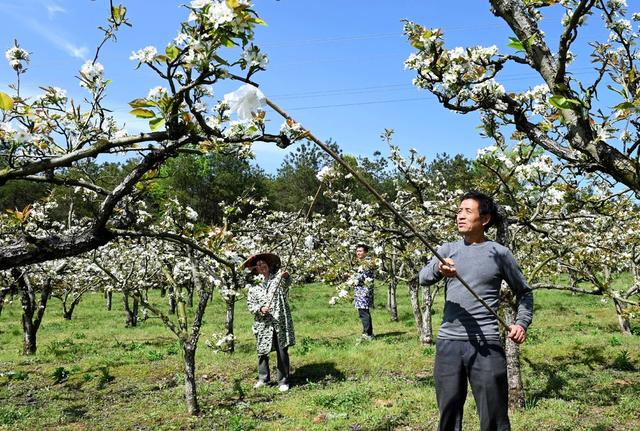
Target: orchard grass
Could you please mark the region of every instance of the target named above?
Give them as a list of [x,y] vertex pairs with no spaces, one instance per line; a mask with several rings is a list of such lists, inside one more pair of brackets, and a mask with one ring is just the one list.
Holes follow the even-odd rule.
[[[333,289],[317,283],[292,288],[291,302],[298,344],[290,350],[293,371],[291,391],[281,394],[276,387],[252,388],[256,377],[256,357],[250,317],[243,297],[236,306],[236,353],[216,353],[205,345],[205,340],[223,329],[224,302],[216,295],[206,313],[196,364],[198,398],[202,412],[199,417],[189,417],[185,408],[181,350],[176,339],[156,317],[140,322],[137,328],[125,328],[120,296],[114,295],[114,309],[107,312],[101,293],[86,294],[70,322],[63,319],[59,301],[51,299],[38,335],[38,353],[33,357],[21,356],[20,306],[18,297],[1,312],[0,324],[0,430],[46,429],[53,430],[180,430],[185,429],[254,430],[433,430],[438,420],[432,373],[435,349],[418,342],[406,289],[398,289],[399,322],[391,322],[384,307],[385,292],[379,282],[373,319],[376,338],[372,341],[362,341],[357,313],[349,303],[328,306]],[[640,336],[621,337],[612,304],[602,302],[600,297],[573,295],[562,292],[536,291],[535,320],[522,351],[523,377],[526,389],[526,409],[510,413],[514,430],[640,430]],[[464,430],[478,430],[478,422],[472,395],[468,395]],[[441,320],[442,296],[435,305],[434,326]],[[150,296],[159,304],[166,302],[154,292]]]

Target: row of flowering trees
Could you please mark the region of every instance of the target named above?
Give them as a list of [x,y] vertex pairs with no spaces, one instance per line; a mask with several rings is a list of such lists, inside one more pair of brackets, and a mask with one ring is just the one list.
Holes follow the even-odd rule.
[[[157,216],[144,203],[163,163],[179,154],[221,153],[244,159],[251,157],[251,143],[261,140],[285,147],[307,135],[303,127],[289,119],[276,131],[268,131],[265,113],[256,110],[265,96],[251,84],[217,99],[215,89],[223,79],[251,83],[254,74],[267,66],[266,56],[252,42],[254,26],[264,23],[245,0],[192,0],[176,37],[162,51],[150,45],[130,55],[137,66],[152,69],[163,83],[130,102],[132,115],[149,120],[150,133],[128,134],[110,114],[104,102],[110,83],[107,69],[99,62],[101,46],[129,23],[124,6],[110,4],[108,23],[93,59],[80,67],[79,83],[87,92],[86,103],[70,100],[63,89],[47,86],[37,98],[20,94],[31,54],[17,43],[5,53],[16,76],[12,94],[0,92],[0,186],[16,180],[54,185],[76,195],[93,211],[77,212],[70,206],[64,219],[51,216],[60,204],[55,196],[0,216],[0,296],[19,294],[23,308],[24,352],[36,353],[36,335],[51,296],[59,296],[69,317],[88,286],[103,290],[109,301],[115,291],[121,294],[128,326],[137,325],[138,312],[156,314],[179,341],[183,350],[187,410],[198,413],[195,385],[195,357],[202,320],[215,288],[221,292],[227,304],[227,325],[219,343],[232,350],[234,303],[245,282],[237,267],[253,250],[277,251],[299,280],[321,280],[339,285],[336,298],[346,297],[354,245],[363,241],[372,247],[380,278],[389,276],[389,306],[394,311],[397,280],[407,280],[420,339],[432,343],[431,307],[438,287],[420,291],[414,276],[429,255],[413,233],[378,205],[362,199],[349,175],[337,168],[321,173],[321,191],[338,209],[334,218],[314,213],[311,196],[309,214],[269,211],[262,202],[252,202],[253,211],[231,224],[227,216],[219,226],[199,226],[196,212],[176,201],[168,201]],[[484,133],[497,143],[482,151],[471,175],[473,185],[491,192],[505,207],[508,223],[499,239],[510,244],[534,288],[561,288],[611,298],[620,316],[621,330],[630,332],[630,319],[637,311],[639,252],[635,236],[638,205],[625,193],[591,171],[604,171],[637,192],[637,136],[620,136],[623,152],[605,143],[606,131],[627,120],[627,130],[635,126],[635,55],[610,55],[604,44],[595,48],[603,67],[598,72],[623,86],[624,101],[614,109],[619,118],[607,117],[594,122],[589,110],[600,79],[579,95],[565,69],[570,44],[583,18],[594,7],[606,14],[604,21],[618,37],[611,42],[632,53],[634,36],[613,22],[626,11],[621,2],[565,1],[568,18],[559,56],[551,55],[536,25],[538,3],[492,0],[495,11],[510,22],[525,56],[499,55],[495,49],[444,50],[443,33],[407,22],[406,31],[417,52],[406,63],[418,73],[416,84],[435,93],[446,107],[464,112],[482,110]],[[414,150],[407,157],[391,145],[390,157],[396,189],[390,203],[436,245],[455,237],[451,218],[461,191],[449,186],[443,173],[427,175],[428,161]],[[138,155],[120,183],[107,187],[81,169],[83,162],[103,154]],[[507,62],[530,65],[540,72],[547,84],[516,96],[505,92],[493,79]],[[614,276],[627,269],[636,277],[633,284],[621,290],[614,288]],[[504,125],[514,125],[516,146],[508,149],[500,131]],[[150,299],[152,288],[169,292],[167,309]],[[573,163],[563,166],[540,152],[542,147]],[[233,204],[224,210],[231,215],[248,206]],[[567,274],[571,283],[558,280],[557,274]]]

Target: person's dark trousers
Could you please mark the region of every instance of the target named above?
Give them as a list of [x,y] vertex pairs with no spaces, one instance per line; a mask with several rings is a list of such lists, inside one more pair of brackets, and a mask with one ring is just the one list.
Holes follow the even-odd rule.
[[369,336],[373,336],[373,329],[371,317],[370,310],[366,308],[359,308],[358,310],[360,319],[362,323],[363,329],[363,333]]
[[[289,384],[290,364],[288,352],[288,347],[280,348],[277,337],[277,333],[274,328],[272,350],[275,350],[277,358],[277,377],[279,385],[285,384]],[[265,382],[269,382],[270,378],[269,355],[258,355],[258,380]]]
[[461,340],[446,340],[438,339],[436,343],[436,357],[434,369],[434,375],[437,400],[440,413],[439,431],[460,431],[462,427],[463,410],[467,392],[467,381],[469,381],[475,399],[480,420],[480,431],[510,431],[510,425],[508,415],[508,388],[505,353],[499,341],[482,342]]

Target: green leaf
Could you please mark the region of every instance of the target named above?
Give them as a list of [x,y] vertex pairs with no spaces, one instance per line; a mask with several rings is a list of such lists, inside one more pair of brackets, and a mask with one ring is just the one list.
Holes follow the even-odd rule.
[[522,42],[518,39],[513,37],[510,37],[508,38],[510,42],[507,46],[512,48],[517,50],[515,51],[524,51],[524,47]]
[[626,101],[619,104],[614,107],[615,110],[622,110],[634,108],[635,106],[632,102]]
[[158,63],[163,63],[161,62],[169,63],[170,60],[168,56],[164,55],[156,55],[153,60],[154,61]]
[[165,52],[167,55],[169,59],[174,60],[178,55],[180,51],[177,47],[173,45],[170,45],[165,48]]
[[164,127],[165,123],[165,122],[164,118],[155,118],[149,121],[150,131],[155,131]]
[[155,117],[155,113],[153,111],[146,109],[141,108],[137,108],[130,111],[130,115],[131,114],[138,118],[153,118]]
[[230,38],[226,37],[221,40],[221,43],[225,46],[229,48],[233,48],[235,46],[234,42]]
[[578,107],[582,106],[582,102],[580,100],[567,98],[560,96],[553,96],[549,99],[549,103],[553,106],[560,109],[574,109]]
[[215,54],[212,54],[212,57],[219,63],[223,65],[229,66],[230,64],[225,60],[219,56]]
[[608,83],[607,88],[621,95],[622,97],[627,98],[627,94],[623,87],[623,89],[618,89],[613,87],[613,86],[609,84]]
[[133,108],[137,108],[152,107],[156,106],[156,103],[147,99],[142,98],[138,98],[129,102],[129,105]]
[[265,25],[265,26],[267,25],[266,21],[262,20],[264,19],[259,18],[255,18],[254,21],[256,24],[261,25]]
[[526,41],[526,45],[527,47],[531,47],[535,40],[537,35],[536,34],[532,34]]
[[121,12],[120,6],[113,6],[112,9],[112,15],[115,21],[120,21],[121,17],[121,15],[120,10]]
[[0,109],[5,110],[3,111],[8,111],[12,109],[14,105],[14,101],[12,97],[4,92],[0,92]]

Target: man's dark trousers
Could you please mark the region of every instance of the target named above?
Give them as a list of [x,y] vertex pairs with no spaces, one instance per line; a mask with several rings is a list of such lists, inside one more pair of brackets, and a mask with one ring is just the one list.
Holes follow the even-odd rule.
[[475,399],[480,420],[480,431],[510,431],[510,426],[508,416],[508,388],[505,353],[499,341],[451,340],[438,339],[436,343],[436,360],[434,370],[434,375],[437,399],[440,415],[439,431],[458,431],[462,429],[463,410],[467,392],[467,380],[470,384]]

